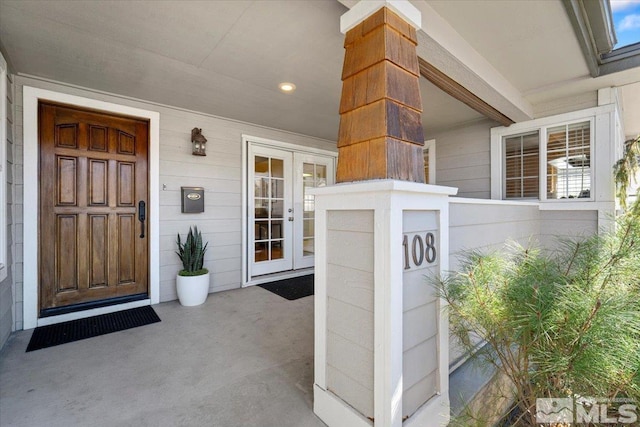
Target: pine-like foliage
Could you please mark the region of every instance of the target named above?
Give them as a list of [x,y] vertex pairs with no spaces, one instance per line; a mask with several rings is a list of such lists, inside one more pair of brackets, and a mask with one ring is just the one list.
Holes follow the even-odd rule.
[[[536,426],[536,398],[575,398],[593,397],[613,399],[627,398],[640,403],[640,198],[616,220],[615,231],[579,241],[564,241],[557,251],[550,253],[512,243],[505,252],[489,254],[467,253],[461,270],[438,282],[439,293],[449,303],[447,308],[452,332],[469,353],[492,365],[512,383],[517,416],[508,425],[523,426]],[[616,170],[628,180],[632,169],[620,162]],[[488,344],[479,351],[474,347],[479,338]],[[476,419],[463,421],[463,425],[483,425]],[[627,156],[627,161],[635,162],[636,157]],[[509,395],[512,390],[501,390]]]
[[637,138],[629,140],[625,142],[625,155],[614,165],[614,174],[617,190],[617,194],[616,195],[622,208],[626,210],[627,204],[627,192],[629,184],[634,181],[640,167],[639,163],[640,157],[640,135]]
[[184,243],[181,242],[180,234],[178,232],[177,239],[178,250],[176,252],[183,264],[183,269],[178,274],[182,276],[192,276],[206,274],[209,270],[203,268],[204,256],[207,249],[208,243],[203,245],[201,232],[198,229],[196,225],[193,229],[190,227],[187,237]]

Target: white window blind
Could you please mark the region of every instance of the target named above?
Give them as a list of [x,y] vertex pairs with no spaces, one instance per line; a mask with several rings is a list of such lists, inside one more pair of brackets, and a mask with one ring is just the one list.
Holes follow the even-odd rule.
[[547,130],[547,153],[546,190],[548,199],[589,198],[591,189],[591,179],[590,126],[590,121],[579,123],[552,127]]
[[523,198],[539,198],[539,158],[540,154],[539,145],[539,131],[519,135],[515,135],[504,138],[504,169],[505,173],[504,178],[504,194],[506,199]]

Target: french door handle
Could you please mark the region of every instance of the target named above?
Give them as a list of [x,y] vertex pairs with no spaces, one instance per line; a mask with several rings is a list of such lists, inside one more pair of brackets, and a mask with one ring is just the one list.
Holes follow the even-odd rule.
[[291,215],[291,217],[288,217],[288,221],[294,221],[294,219]]
[[146,218],[146,204],[145,202],[141,200],[138,204],[138,218],[141,223],[141,231],[140,238],[144,238],[145,236],[144,231],[145,233],[145,223],[144,225]]

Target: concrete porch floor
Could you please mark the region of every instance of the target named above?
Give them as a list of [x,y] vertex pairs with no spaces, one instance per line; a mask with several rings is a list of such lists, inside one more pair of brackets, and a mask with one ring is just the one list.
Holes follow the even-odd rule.
[[0,426],[221,426],[300,427],[325,425],[314,415],[312,408],[313,361],[313,296],[289,301],[256,286],[209,295],[207,302],[200,307],[183,307],[176,301],[153,306],[162,322],[37,351],[25,353],[32,331],[22,331],[14,334],[0,354]]

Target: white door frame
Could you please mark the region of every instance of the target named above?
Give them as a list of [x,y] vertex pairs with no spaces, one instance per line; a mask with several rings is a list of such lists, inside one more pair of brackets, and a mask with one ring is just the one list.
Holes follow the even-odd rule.
[[[131,107],[32,87],[24,85],[23,90],[24,154],[24,177],[29,180],[29,185],[24,185],[24,230],[23,263],[24,276],[23,289],[23,313],[24,329],[103,314],[140,306],[159,303],[159,276],[160,270],[159,261],[160,257],[159,242],[159,124],[160,116],[158,112]],[[38,256],[38,238],[39,188],[38,175],[39,154],[38,103],[41,99],[111,113],[131,116],[149,120],[149,221],[149,299],[38,319],[38,287],[39,279]]]
[[[289,151],[293,153],[314,154],[329,157],[334,159],[334,171],[337,158],[337,152],[312,147],[308,147],[244,134],[242,136],[242,287],[250,286],[274,280],[273,276],[258,279],[252,278],[251,271],[251,259],[250,248],[248,240],[248,223],[250,216],[248,200],[248,164],[250,149],[250,145],[254,145]],[[292,277],[307,273],[306,269],[282,273],[277,276],[278,278]]]

